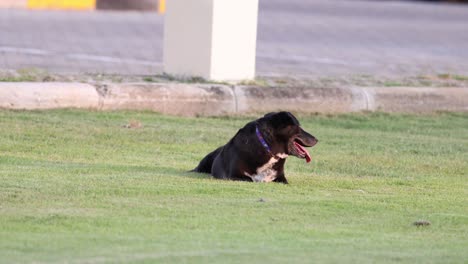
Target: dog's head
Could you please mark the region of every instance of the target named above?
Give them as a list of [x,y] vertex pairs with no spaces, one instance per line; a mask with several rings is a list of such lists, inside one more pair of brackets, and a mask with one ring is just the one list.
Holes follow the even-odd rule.
[[263,118],[267,126],[268,132],[276,145],[286,154],[295,156],[299,158],[305,159],[309,163],[311,159],[310,153],[304,148],[314,146],[318,141],[315,137],[301,128],[298,120],[290,112],[275,112],[266,114]]

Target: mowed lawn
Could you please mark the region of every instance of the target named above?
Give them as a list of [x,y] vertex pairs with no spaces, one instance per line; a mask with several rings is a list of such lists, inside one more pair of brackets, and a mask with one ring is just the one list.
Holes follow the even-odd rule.
[[[170,117],[148,112],[95,112],[71,110],[55,111],[4,111],[0,112],[0,263],[351,263],[468,263],[468,115],[443,113],[426,116],[376,114],[361,114],[330,116],[298,116],[303,127],[320,139],[319,145],[311,149],[312,162],[308,164],[294,157],[287,158],[286,174],[290,184],[237,182],[216,180],[206,175],[185,172],[196,166],[199,160],[216,147],[225,143],[251,118],[190,118]],[[132,119],[141,122],[142,128],[126,128]],[[417,226],[412,223],[422,220],[429,222],[429,226]]]

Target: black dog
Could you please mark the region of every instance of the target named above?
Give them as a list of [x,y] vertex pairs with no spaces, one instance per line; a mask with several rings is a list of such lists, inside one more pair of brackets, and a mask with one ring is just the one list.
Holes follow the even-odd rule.
[[241,129],[237,133],[226,145],[220,147],[207,155],[192,172],[211,173],[215,178],[245,181],[262,182],[275,182],[288,183],[284,174],[284,167],[285,159],[290,155],[305,159],[309,163],[311,159],[309,152],[303,147],[313,147],[318,141],[316,138],[302,129],[297,119],[289,112],[268,113],[262,118],[258,119],[247,124]]

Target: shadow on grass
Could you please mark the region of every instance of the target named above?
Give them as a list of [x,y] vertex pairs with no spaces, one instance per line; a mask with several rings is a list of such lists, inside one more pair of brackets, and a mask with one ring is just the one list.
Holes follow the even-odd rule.
[[38,159],[21,157],[9,155],[0,157],[0,162],[5,172],[9,171],[15,173],[21,173],[21,171],[31,171],[54,172],[63,175],[91,175],[100,174],[104,176],[109,176],[117,174],[131,174],[137,176],[159,175],[160,176],[173,176],[197,179],[210,179],[213,177],[209,174],[192,172],[172,167],[153,165],[139,165],[117,164],[85,162],[67,161],[54,161],[43,159]]

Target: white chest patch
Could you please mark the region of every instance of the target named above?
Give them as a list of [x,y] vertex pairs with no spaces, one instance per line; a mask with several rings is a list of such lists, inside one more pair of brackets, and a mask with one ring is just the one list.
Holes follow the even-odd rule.
[[245,175],[249,177],[255,182],[271,182],[275,180],[277,176],[277,172],[273,167],[279,160],[281,158],[285,158],[289,155],[282,153],[276,155],[278,158],[273,157],[266,163],[260,167],[258,167],[255,174],[250,174],[246,172],[244,172]]

